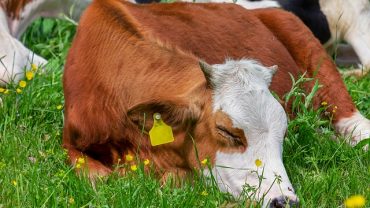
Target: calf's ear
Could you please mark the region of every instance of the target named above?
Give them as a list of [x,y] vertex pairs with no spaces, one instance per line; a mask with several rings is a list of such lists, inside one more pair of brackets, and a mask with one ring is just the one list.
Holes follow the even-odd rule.
[[213,86],[212,81],[212,79],[213,67],[204,61],[200,60],[199,63],[199,65],[207,81],[209,87],[212,87]]
[[267,85],[270,86],[273,76],[277,71],[278,70],[278,66],[276,65],[272,65],[274,66],[267,67],[266,66],[267,70],[264,70],[263,73],[263,77],[266,82]]
[[186,102],[176,101],[169,101],[167,100],[163,101],[159,101],[151,100],[153,101],[144,102],[137,105],[129,109],[128,116],[133,123],[141,130],[149,131],[153,124],[153,113],[160,113],[161,117],[164,122],[172,127],[174,131],[184,128],[190,127],[193,123],[197,121],[200,115],[200,108],[197,106]]

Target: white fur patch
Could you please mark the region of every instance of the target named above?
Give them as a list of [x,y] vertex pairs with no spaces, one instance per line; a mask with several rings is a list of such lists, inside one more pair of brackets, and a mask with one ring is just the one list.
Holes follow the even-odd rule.
[[24,75],[24,68],[30,69],[32,63],[38,65],[42,65],[46,63],[46,60],[38,56],[28,49],[19,41],[6,32],[0,31],[0,58],[2,63],[0,65],[0,86],[10,83],[11,81],[18,82]]
[[[218,182],[221,190],[227,191],[231,193],[235,196],[239,196],[242,192],[245,184],[256,187],[259,191],[256,197],[260,200],[265,193],[264,203],[267,205],[269,201],[277,197],[284,195],[293,200],[297,199],[284,167],[282,159],[282,145],[287,125],[287,117],[284,110],[277,100],[273,97],[268,88],[276,68],[270,69],[252,60],[243,59],[239,61],[228,61],[224,64],[217,65],[213,65],[213,70],[211,76],[211,81],[214,87],[214,94],[213,98],[214,112],[221,110],[229,116],[233,123],[234,127],[244,130],[248,146],[245,152],[241,153],[228,153],[218,152],[216,156],[215,165],[212,171]],[[263,179],[259,188],[259,180],[257,175],[254,171],[258,170],[255,164],[256,159],[262,160],[264,167]],[[273,182],[277,177],[281,178],[281,183]],[[262,167],[260,167],[257,172],[262,176]]]
[[7,18],[6,14],[0,6],[0,31],[7,32],[9,32],[9,30],[7,22]]
[[370,68],[370,2],[367,0],[357,0],[353,1],[345,0],[321,0],[319,1],[322,12],[325,14],[328,21],[331,33],[331,39],[326,45],[328,46],[338,41],[344,40],[351,44],[361,61],[364,68]]
[[239,0],[235,2],[235,3],[245,8],[249,9],[253,9],[270,8],[277,8],[281,7],[279,3],[277,1],[271,0],[257,1],[253,2],[244,0]]
[[182,2],[186,2],[205,3],[235,3],[245,8],[250,9],[270,8],[276,7],[280,7],[279,3],[276,1],[272,0],[256,1],[254,2],[246,0],[235,0],[237,1],[229,0],[182,0]]
[[351,117],[347,118],[340,119],[335,125],[337,132],[338,132],[346,137],[349,137],[348,143],[353,146],[354,146],[364,139],[370,138],[370,120],[366,118],[357,111]]

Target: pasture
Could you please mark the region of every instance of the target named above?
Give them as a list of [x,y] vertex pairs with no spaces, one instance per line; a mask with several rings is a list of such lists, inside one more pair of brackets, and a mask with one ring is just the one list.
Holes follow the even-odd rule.
[[[31,49],[49,60],[45,70],[33,69],[34,77],[21,86],[16,83],[0,93],[3,104],[0,108],[0,208],[5,207],[247,207],[259,207],[259,204],[249,204],[254,196],[243,196],[237,199],[219,191],[216,185],[201,176],[195,176],[193,181],[176,186],[169,182],[163,185],[152,173],[143,173],[144,166],[152,165],[134,159],[130,164],[123,164],[129,173],[123,176],[114,175],[97,181],[94,187],[86,178],[76,176],[74,168],[66,163],[66,153],[61,146],[62,141],[61,136],[63,125],[63,105],[62,78],[64,61],[75,31],[75,25],[69,21],[44,19],[35,22],[22,37],[22,41]],[[308,99],[303,98],[295,100],[299,112],[296,118],[290,120],[284,144],[284,163],[292,183],[303,207],[344,207],[344,200],[353,195],[360,195],[367,199],[365,207],[370,207],[370,153],[362,150],[363,142],[353,149],[342,141],[336,141],[332,139],[335,135],[328,121],[321,116],[325,110],[325,103],[320,110],[313,110]],[[370,75],[360,79],[346,78],[345,82],[359,110],[368,118],[370,117]],[[298,87],[291,92],[299,98],[301,95]],[[245,186],[246,191],[254,188]],[[263,164],[255,169],[263,168]],[[207,169],[206,163],[203,169]]]

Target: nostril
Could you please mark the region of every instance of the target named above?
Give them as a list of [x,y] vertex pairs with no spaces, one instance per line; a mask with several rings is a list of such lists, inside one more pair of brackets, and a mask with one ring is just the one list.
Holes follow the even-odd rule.
[[280,196],[280,197],[275,198],[271,201],[270,206],[270,208],[284,208],[288,207],[290,208],[295,207],[299,207],[299,204],[297,200],[294,200],[284,196]]

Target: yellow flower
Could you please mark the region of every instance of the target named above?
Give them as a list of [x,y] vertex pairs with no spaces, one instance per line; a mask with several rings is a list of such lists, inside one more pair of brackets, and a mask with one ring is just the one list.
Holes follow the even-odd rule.
[[12,183],[14,186],[17,186],[17,181],[13,180]]
[[72,197],[69,198],[69,203],[72,204],[76,203],[75,202],[74,198]]
[[32,80],[34,77],[34,72],[32,71],[28,71],[27,70],[26,75],[27,80]]
[[144,164],[145,166],[150,164],[150,160],[149,159],[145,159],[144,162]]
[[336,113],[336,110],[334,109],[333,108],[332,113]]
[[25,88],[27,84],[26,81],[22,80],[19,82],[19,86],[22,88]]
[[208,163],[208,159],[205,159],[201,161],[201,164],[206,165]]
[[334,105],[334,109],[337,109],[339,107],[335,106]]
[[9,90],[7,89],[5,89],[4,94],[9,94]]
[[57,110],[61,110],[63,107],[63,105],[59,105],[55,108],[57,108]]
[[128,153],[125,157],[125,160],[128,161],[132,161],[133,160],[133,156],[129,154]]
[[77,168],[75,169],[80,169],[81,168],[81,164],[79,163],[77,163],[75,167]]
[[259,167],[262,165],[262,161],[258,159],[255,160],[255,164],[258,168]]
[[37,71],[38,68],[37,65],[33,64],[31,64],[31,67],[32,71]]
[[346,199],[344,203],[346,208],[357,208],[364,207],[365,205],[365,201],[366,201],[364,197],[365,196],[359,195],[356,195],[352,196],[347,199]]
[[22,93],[22,90],[19,88],[17,88],[16,91],[19,95],[20,94]]
[[5,89],[0,87],[0,93],[2,93],[6,90]]
[[207,196],[208,194],[208,192],[204,190],[204,191],[201,192],[202,197],[203,196]]
[[328,103],[325,101],[324,100],[321,104],[322,106],[326,106]]
[[135,165],[131,165],[130,169],[133,171],[136,171],[137,170],[137,166]]
[[84,164],[85,163],[85,159],[83,157],[79,157],[81,158],[78,158],[77,163],[80,164]]

